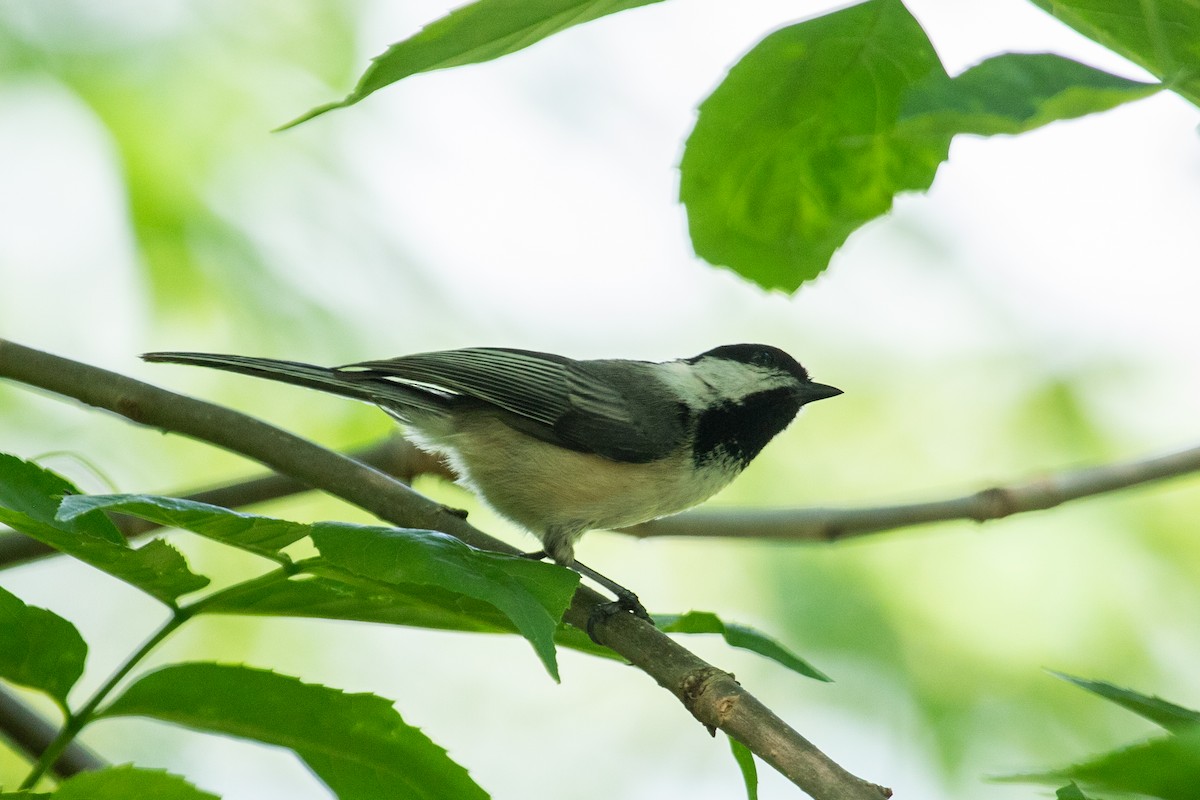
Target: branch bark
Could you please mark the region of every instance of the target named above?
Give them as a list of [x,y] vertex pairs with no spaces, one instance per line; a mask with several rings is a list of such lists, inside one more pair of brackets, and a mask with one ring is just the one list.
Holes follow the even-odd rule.
[[[5,688],[0,688],[0,721],[5,738],[36,762],[58,734],[58,729],[18,699]],[[51,768],[55,775],[61,778],[68,778],[81,772],[102,769],[110,765],[77,740],[67,745],[62,754]]]
[[1200,446],[1164,455],[1057,473],[1003,486],[996,486],[956,498],[910,504],[859,508],[812,508],[752,510],[738,509],[712,509],[690,512],[641,524],[620,531],[639,538],[667,536],[718,537],[797,541],[832,541],[911,526],[954,520],[972,520],[980,523],[1016,514],[1048,509],[1070,501],[1200,472]]
[[[0,339],[0,375],[121,414],[134,422],[202,440],[252,459],[309,487],[325,490],[400,527],[441,530],[479,548],[511,553],[516,549],[483,533],[458,516],[383,473],[232,410],[162,390],[127,377],[51,355]],[[851,775],[745,691],[730,675],[710,665],[645,622],[627,614],[617,614],[593,627],[597,638],[673,693],[702,724],[725,731],[817,800],[880,800],[892,792]],[[568,623],[584,629],[593,608],[607,599],[588,588],[579,589],[564,618]]]

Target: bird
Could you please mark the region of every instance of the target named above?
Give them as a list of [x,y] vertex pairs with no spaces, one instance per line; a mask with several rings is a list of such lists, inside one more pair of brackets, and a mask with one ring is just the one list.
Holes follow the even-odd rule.
[[729,484],[808,403],[843,394],[839,388],[812,381],[804,367],[783,350],[768,344],[722,344],[692,357],[660,362],[619,359],[578,360],[550,353],[503,347],[472,347],[414,354],[331,367],[267,358],[195,352],[155,352],[143,354],[144,361],[202,366],[293,384],[375,404],[405,427],[405,436],[419,448],[445,458],[460,479],[498,513],[537,536],[543,547],[529,557],[548,558],[602,584],[617,596],[617,607],[650,619],[634,593],[575,559],[574,545],[587,530],[625,527],[673,514],[699,504]]

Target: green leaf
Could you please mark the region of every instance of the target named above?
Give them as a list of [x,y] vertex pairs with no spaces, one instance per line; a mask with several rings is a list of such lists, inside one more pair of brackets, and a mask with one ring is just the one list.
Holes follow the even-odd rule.
[[0,678],[44,692],[55,700],[67,714],[67,694],[82,674],[87,653],[87,645],[78,631],[70,622],[48,610],[27,605],[14,595],[0,587]]
[[724,265],[764,287],[793,290],[825,269],[832,255],[853,230],[888,211],[897,192],[927,189],[948,153],[950,135],[918,136],[896,128],[904,92],[912,85],[946,74],[924,31],[899,0],[873,0],[776,31],[765,38],[734,66],[719,87],[700,105],[698,122],[687,142],[681,165],[681,199],[687,207],[690,231],[697,254],[714,264]]
[[748,800],[758,800],[758,776],[753,754],[745,745],[731,737],[727,737],[733,756],[741,771],[746,788]]
[[1060,788],[1056,792],[1056,796],[1057,800],[1090,800],[1078,787],[1073,781],[1072,783]]
[[82,513],[68,520],[57,520],[56,514],[64,495],[70,498],[78,491],[63,479],[38,466],[0,453],[0,521],[18,531],[125,581],[167,604],[173,604],[177,597],[207,586],[208,578],[192,573],[180,553],[161,540],[153,540],[135,551],[99,509]]
[[416,728],[407,725],[387,700],[371,694],[350,694],[268,671],[241,666],[195,663],[167,666],[141,677],[101,713],[101,717],[145,716],[203,730],[281,746],[293,750],[341,800],[376,800],[380,797],[425,800],[450,798],[476,800],[488,797],[464,770]]
[[1134,691],[1118,687],[1106,682],[1088,680],[1071,676],[1063,673],[1051,671],[1050,674],[1113,702],[1173,732],[1180,732],[1200,724],[1200,712],[1177,705],[1157,697],[1144,695]]
[[136,550],[123,543],[119,544],[84,533],[71,531],[59,526],[42,523],[23,514],[0,508],[0,520],[14,529],[127,582],[165,603],[172,606],[180,596],[208,586],[209,578],[190,572],[182,555],[170,545],[161,540],[152,540]]
[[829,677],[783,647],[780,643],[764,634],[748,627],[724,622],[715,613],[692,611],[682,615],[655,615],[655,625],[665,633],[712,633],[721,634],[730,646],[752,651],[777,662],[799,674],[822,681],[832,681]]
[[221,592],[203,606],[204,612],[269,616],[286,616],[360,621],[459,631],[517,633],[514,624],[492,605],[437,586],[410,584],[391,584],[362,578],[346,571],[306,561],[304,566],[322,574],[281,575],[277,573]]
[[1200,0],[1032,0],[1035,4],[1084,35],[1131,60],[1162,80],[1166,87],[1180,94],[1194,104],[1200,105],[1200,37],[1197,33],[1197,20],[1200,16]]
[[100,509],[132,515],[166,527],[180,528],[276,560],[281,549],[309,535],[309,526],[295,522],[237,512],[214,505],[176,498],[146,495],[93,495],[68,497],[63,501],[58,514],[59,519],[67,521]]
[[183,778],[163,771],[139,768],[131,765],[121,765],[97,771],[78,774],[62,782],[52,796],[56,800],[130,800],[134,798],[152,798],[156,800],[221,800],[218,796],[198,789]]
[[390,47],[373,61],[353,91],[342,100],[317,107],[280,128],[285,130],[331,110],[355,104],[379,89],[418,73],[492,60],[525,48],[551,35],[583,23],[624,10],[655,3],[662,0],[477,0],[426,26],[417,34]]
[[912,128],[952,134],[965,133],[983,135],[1023,133],[1058,120],[1074,118],[1106,110],[1160,91],[1161,85],[1129,80],[1054,54],[1004,54],[987,59],[952,79],[935,76],[906,92],[901,117],[903,124]]
[[332,564],[364,577],[397,585],[413,584],[438,586],[487,603],[504,613],[530,642],[552,676],[558,679],[554,642],[555,630],[578,584],[578,575],[559,566],[474,549],[452,537],[438,532],[365,527],[334,523],[319,523],[312,526],[312,538],[322,556]]
[[56,522],[56,513],[62,499],[66,496],[79,494],[79,490],[65,479],[51,471],[8,454],[0,453],[0,507],[16,512],[43,523],[54,524],[71,531],[84,533],[119,544],[124,542],[124,538],[116,527],[104,514],[98,512],[79,516],[68,527]]
[[[390,584],[354,576],[330,567],[303,562],[320,574],[281,575],[277,573],[222,592],[203,605],[204,612],[235,614],[297,617],[348,620],[477,633],[520,634],[514,623],[493,605],[433,586]],[[561,623],[555,630],[555,645],[618,661],[624,659],[612,650],[591,640],[584,631]]]
[[1200,786],[1200,726],[1194,726],[1176,735],[1157,739],[1099,756],[1092,760],[1054,771],[1005,777],[996,780],[1004,782],[1029,782],[1059,784],[1066,780],[1074,781],[1089,789],[1100,791],[1136,792],[1167,800],[1196,800],[1196,787]]

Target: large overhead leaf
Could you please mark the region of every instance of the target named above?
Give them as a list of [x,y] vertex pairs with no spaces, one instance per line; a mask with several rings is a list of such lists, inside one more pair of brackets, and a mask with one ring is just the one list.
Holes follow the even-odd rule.
[[1084,35],[1126,57],[1163,81],[1167,88],[1177,92],[1196,105],[1200,105],[1200,36],[1197,32],[1197,21],[1200,17],[1200,0],[1031,0],[1037,5]]
[[1099,112],[1159,92],[1163,86],[1129,80],[1053,54],[1021,54],[1010,53],[989,58],[952,79],[934,79],[916,85],[906,93],[901,114],[901,124],[915,130],[922,128],[955,134],[964,133],[986,135],[1023,133],[1053,122]]
[[1056,121],[1101,111],[1157,91],[1161,87],[1120,78],[1052,54],[996,56],[954,78],[947,75],[927,36],[900,0],[871,0],[858,5],[795,24],[770,34],[731,68],[727,77],[702,104],[681,163],[681,199],[687,207],[690,231],[697,254],[767,288],[791,291],[820,274],[853,231],[889,211],[897,194],[929,188],[955,134],[1017,134]]
[[317,107],[282,127],[292,127],[330,110],[355,104],[381,88],[418,73],[492,60],[525,48],[551,35],[575,26],[619,11],[655,3],[662,0],[475,0],[427,26],[414,36],[393,45],[374,59],[353,91],[343,99]]

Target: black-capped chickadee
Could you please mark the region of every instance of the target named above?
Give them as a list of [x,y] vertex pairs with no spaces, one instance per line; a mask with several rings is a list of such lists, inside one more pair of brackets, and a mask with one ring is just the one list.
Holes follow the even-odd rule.
[[589,529],[625,527],[681,511],[705,500],[732,481],[774,436],[786,428],[804,404],[842,394],[840,389],[811,381],[805,369],[781,349],[757,343],[720,346],[691,358],[660,363],[626,360],[576,360],[553,354],[505,348],[470,348],[411,355],[330,368],[280,360],[204,353],[164,352],[144,354],[144,360],[206,366],[290,383],[374,403],[405,425],[408,437],[421,448],[444,456],[459,476],[499,513],[537,535],[545,548],[541,553],[598,581],[617,593],[623,606],[645,615],[633,593],[574,560],[574,543]]

